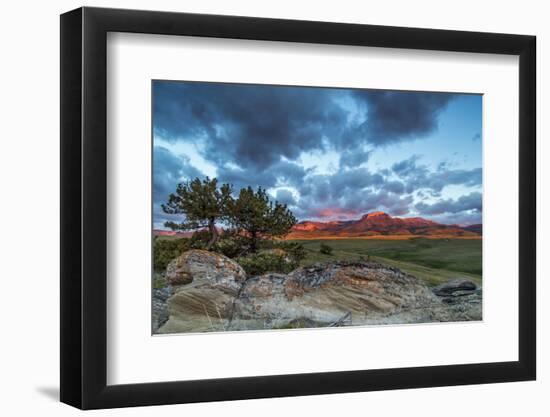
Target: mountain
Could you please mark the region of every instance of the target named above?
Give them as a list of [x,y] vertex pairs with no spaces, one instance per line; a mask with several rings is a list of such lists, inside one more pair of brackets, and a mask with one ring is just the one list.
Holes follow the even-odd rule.
[[477,233],[481,235],[482,233],[482,224],[472,224],[474,225],[465,226],[464,229]]
[[378,211],[365,214],[357,220],[324,222],[314,221],[303,221],[294,226],[287,239],[306,239],[340,237],[396,236],[407,237],[421,236],[438,237],[481,237],[482,229],[481,225],[474,225],[463,227],[456,225],[448,225],[439,223],[419,217],[405,218],[393,217],[386,213]]
[[153,231],[153,235],[156,236],[166,236],[182,238],[183,237],[190,237],[192,236],[194,232],[183,232],[167,230],[160,230],[156,229],[154,230]]

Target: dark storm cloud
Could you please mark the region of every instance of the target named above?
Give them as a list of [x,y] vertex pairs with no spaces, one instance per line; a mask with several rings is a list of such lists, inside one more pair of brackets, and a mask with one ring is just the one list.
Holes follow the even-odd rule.
[[326,148],[325,137],[339,137],[346,124],[346,112],[334,100],[341,90],[228,84],[154,82],[154,108],[155,132],[169,141],[188,136],[203,143],[203,157],[218,164],[230,161],[245,168],[252,166],[266,168],[279,161],[282,157],[294,161],[302,152]]
[[415,208],[422,214],[433,215],[448,213],[454,214],[466,211],[481,213],[482,209],[482,195],[478,192],[473,192],[467,195],[464,195],[455,200],[451,199],[444,199],[432,204],[428,204],[423,202],[415,204]]
[[296,163],[287,161],[280,161],[271,165],[270,169],[263,169],[260,167],[254,166],[243,168],[236,166],[227,166],[218,167],[218,173],[217,177],[220,182],[233,184],[236,190],[246,187],[252,184],[265,188],[269,188],[277,186],[296,186],[302,182],[304,177],[311,171],[304,168]]
[[[419,154],[380,170],[373,169],[370,159],[376,148],[403,141],[422,139],[437,130],[439,117],[454,95],[447,94],[285,87],[214,83],[172,82],[156,81],[153,85],[154,134],[168,144],[182,142],[194,145],[206,162],[215,168],[219,182],[233,184],[235,191],[247,186],[269,188],[276,199],[292,206],[292,210],[299,218],[356,216],[371,210],[384,210],[394,215],[405,215],[416,209],[442,216],[449,212],[441,210],[467,204],[463,201],[443,200],[432,205],[414,202],[439,196],[447,185],[480,186],[482,178],[482,169],[465,170],[455,169],[444,163],[435,168],[422,164]],[[165,148],[156,146],[154,150],[154,220],[166,218],[159,206],[180,181],[204,176],[188,158],[175,155]],[[324,160],[321,168],[305,168],[300,158],[305,154],[322,155],[327,151],[336,151],[340,157],[336,162]]]
[[359,128],[372,144],[385,145],[401,141],[415,139],[429,135],[437,129],[439,116],[454,96],[453,94],[391,91],[359,90],[354,90],[353,94],[359,100],[367,104],[368,110],[367,120]]
[[179,222],[183,219],[178,215],[172,215],[164,213],[161,206],[161,202],[155,202],[153,205],[153,209],[154,229],[160,229],[164,228],[164,223],[169,221],[174,222]]
[[[368,161],[370,151],[361,149],[361,145],[370,144],[376,146],[420,138],[436,130],[438,116],[453,96],[449,94],[398,92],[388,92],[372,90],[349,90],[237,84],[156,81],[153,86],[154,106],[154,132],[170,142],[185,139],[200,143],[203,157],[216,164],[231,162],[245,168],[256,166],[265,169],[282,159],[296,160],[301,153],[332,148],[343,152],[340,162],[343,167],[354,167]],[[349,113],[340,103],[343,98],[351,99],[367,112],[350,122]]]
[[201,172],[190,164],[189,158],[176,156],[167,149],[160,146],[155,146],[153,156],[153,197],[155,202],[165,202],[168,195],[174,192],[178,183],[185,179],[205,176]]

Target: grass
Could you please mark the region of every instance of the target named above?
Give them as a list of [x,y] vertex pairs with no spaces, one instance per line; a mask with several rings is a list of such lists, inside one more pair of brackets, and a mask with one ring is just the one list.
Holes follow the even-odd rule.
[[[482,280],[482,241],[478,239],[436,239],[414,238],[407,240],[346,239],[296,240],[304,245],[307,251],[307,257],[302,261],[302,265],[309,265],[314,263],[335,260],[359,260],[369,258],[389,266],[393,266],[424,280],[430,285],[436,285],[452,278],[463,277],[480,284]],[[320,253],[321,244],[326,244],[333,248],[332,256]]]
[[[341,260],[364,260],[368,257],[373,260],[389,266],[396,267],[423,280],[429,285],[434,286],[453,278],[461,277],[469,279],[478,284],[482,284],[482,239],[426,238],[419,237],[410,239],[344,239],[346,238],[309,240],[293,240],[302,243],[307,252],[307,256],[300,264],[308,265],[318,262]],[[153,283],[154,288],[161,288],[165,283],[162,275],[155,275]],[[322,243],[333,248],[332,254],[322,254],[320,251]],[[160,239],[172,240],[173,236],[161,236]]]
[[153,275],[153,288],[156,289],[161,289],[167,285],[166,279],[165,278],[162,274],[162,273],[155,271]]

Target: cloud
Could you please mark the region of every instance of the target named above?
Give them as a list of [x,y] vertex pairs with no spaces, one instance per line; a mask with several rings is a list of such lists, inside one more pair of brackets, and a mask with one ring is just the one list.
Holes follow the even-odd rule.
[[331,188],[337,193],[342,193],[346,191],[351,191],[368,187],[374,187],[382,185],[384,182],[383,176],[377,173],[371,173],[367,168],[357,168],[350,170],[340,171],[333,175],[331,175],[329,180]]
[[372,151],[365,151],[358,149],[352,150],[346,150],[341,153],[339,163],[340,167],[344,167],[353,168],[361,165],[367,163],[371,155]]
[[403,194],[405,191],[405,185],[403,182],[399,181],[387,181],[385,184],[385,189],[393,193],[398,194]]
[[473,192],[467,195],[464,195],[456,199],[444,199],[432,204],[428,204],[423,202],[418,203],[414,206],[421,214],[434,215],[449,213],[453,214],[467,211],[471,212],[482,213],[482,195],[478,192]]
[[458,169],[449,169],[447,162],[440,163],[435,171],[431,171],[427,165],[416,163],[421,158],[417,155],[414,155],[409,158],[392,165],[392,171],[397,176],[405,183],[406,192],[410,193],[424,189],[431,191],[431,195],[438,195],[446,186],[453,185],[461,185],[469,187],[481,186],[482,182],[482,168],[476,168],[468,170]]
[[300,197],[297,203],[299,210],[298,216],[306,218],[323,218],[336,215],[340,218],[352,218],[373,210],[384,210],[396,215],[402,215],[410,211],[410,207],[413,202],[413,197],[409,195],[403,196],[401,195],[405,187],[401,182],[387,179],[380,172],[372,172],[363,167],[351,169],[341,169],[333,174],[315,175],[308,175],[297,187]]
[[293,87],[211,83],[200,83],[154,82],[154,131],[168,140],[178,140],[189,136],[202,144],[202,153],[205,158],[218,164],[232,162],[244,167],[256,166],[264,169],[279,161],[283,157],[288,160],[296,160],[304,150],[326,149],[325,137],[337,137],[346,126],[346,113],[334,100],[341,92],[337,90],[317,88],[297,88]]
[[189,158],[185,156],[177,156],[164,147],[158,146],[154,146],[153,153],[153,195],[154,201],[159,201],[164,202],[167,198],[169,194],[174,192],[178,183],[188,179],[192,179],[196,177],[204,177],[203,173],[195,167],[191,165]]
[[372,144],[385,145],[402,141],[422,138],[434,132],[438,127],[438,117],[455,95],[446,93],[411,92],[366,90],[354,90],[354,96],[366,104],[368,113],[367,120],[358,128]]
[[293,194],[290,190],[286,189],[278,189],[276,195],[276,200],[281,203],[289,206],[293,206],[296,205],[296,201]]
[[268,170],[255,165],[244,168],[237,166],[226,165],[218,167],[218,173],[217,177],[220,182],[233,184],[236,189],[244,188],[252,184],[265,188],[269,188],[287,186],[294,186],[301,183],[303,179],[312,169],[306,169],[302,166],[294,162],[284,161],[282,160],[273,164]]
[[413,203],[413,196],[408,196],[402,197],[388,192],[382,189],[377,190],[373,189],[365,189],[360,193],[344,196],[331,195],[327,200],[321,203],[314,199],[308,199],[304,202],[300,201],[300,207],[313,218],[324,219],[330,219],[336,217],[342,220],[349,219],[354,219],[370,211],[383,210],[394,215],[404,215],[409,213],[411,204]]
[[411,157],[405,160],[393,164],[391,168],[393,172],[399,175],[404,176],[410,176],[414,172],[418,170],[416,162],[420,157],[419,155],[412,155]]
[[[153,85],[154,133],[169,141],[190,140],[200,145],[202,157],[216,164],[233,163],[243,167],[257,166],[265,169],[278,162],[282,157],[293,162],[304,152],[332,149],[343,151],[340,162],[341,166],[354,167],[367,162],[370,150],[361,150],[361,146],[369,143],[375,146],[416,139],[428,135],[437,129],[439,115],[452,98],[452,94],[434,93],[392,92],[373,90],[354,90],[218,83],[156,81]],[[344,97],[364,109],[351,118],[350,109],[341,104]]]
[[[329,174],[315,174],[313,168],[307,169],[295,162],[284,160],[280,160],[272,165],[271,169],[263,170],[255,166],[244,168],[229,164],[217,168],[217,177],[221,183],[231,183],[236,190],[251,185],[273,190],[275,199],[290,206],[299,218],[340,219],[355,218],[369,211],[384,210],[394,215],[401,216],[415,211],[423,215],[444,217],[451,213],[455,214],[475,210],[481,212],[481,193],[473,193],[455,200],[448,199],[429,204],[422,201],[415,204],[414,193],[422,200],[438,195],[443,188],[450,184],[458,184],[475,186],[481,183],[481,170],[456,170],[448,169],[446,164],[439,164],[435,171],[431,171],[427,166],[418,163],[420,156],[414,156],[394,164],[391,168],[373,172],[364,166],[354,167],[344,166]],[[175,188],[178,183],[196,177],[205,177],[199,170],[193,166],[188,157],[175,155],[164,147],[154,146],[154,210],[155,224],[174,219],[162,212],[160,205]]]
[[[442,93],[420,93],[370,90],[354,90],[217,83],[156,81],[153,85],[153,132],[167,147],[154,146],[154,208],[155,224],[167,217],[160,211],[160,205],[182,180],[205,176],[199,168],[207,163],[221,183],[231,183],[236,190],[248,186],[266,188],[277,200],[292,206],[293,211],[300,219],[356,216],[372,210],[384,210],[393,215],[405,215],[422,209],[427,215],[444,217],[453,214],[465,216],[473,210],[444,212],[461,204],[468,206],[465,200],[442,200],[432,203],[449,184],[478,188],[482,181],[482,169],[459,169],[446,163],[428,166],[422,163],[424,157],[416,154],[392,165],[374,169],[370,160],[378,148],[401,142],[422,139],[438,129],[439,116],[455,95]],[[170,152],[173,144],[183,143],[193,145],[200,154],[202,163],[195,166],[188,157]],[[304,155],[314,155],[312,162],[304,163]],[[316,158],[323,169],[314,167]]]
[[454,224],[463,225],[482,224],[482,212],[462,212],[458,213],[435,215],[429,217],[434,221],[445,224]]

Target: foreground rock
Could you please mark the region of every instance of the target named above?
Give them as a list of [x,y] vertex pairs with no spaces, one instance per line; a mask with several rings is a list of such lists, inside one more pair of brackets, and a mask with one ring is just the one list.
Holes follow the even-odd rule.
[[429,314],[429,307],[440,302],[436,296],[419,280],[396,269],[387,267],[373,262],[335,262],[297,269],[288,275],[270,274],[252,278],[246,281],[236,302],[232,325],[232,328],[297,327],[292,323],[300,319],[308,320],[319,326],[329,326],[347,319],[342,325],[401,323],[407,323],[432,320]]
[[443,303],[447,305],[447,309],[441,309],[442,321],[482,320],[482,289],[470,280],[458,279],[453,279],[447,282],[433,288],[434,294],[438,296]]
[[177,286],[200,282],[215,285],[228,290],[236,292],[240,289],[241,285],[246,279],[246,273],[239,264],[225,256],[217,253],[203,250],[191,250],[186,252],[168,264],[166,271],[166,278],[168,283],[173,286]]
[[162,333],[219,331],[227,330],[232,314],[234,302],[246,278],[246,273],[237,263],[223,255],[202,250],[190,250],[175,259],[167,266],[166,279],[172,286],[173,294],[168,301],[168,312],[170,317],[166,324],[158,331]]
[[[397,269],[368,261],[334,262],[299,268],[288,274],[267,274],[248,278],[240,266],[225,256],[209,252],[192,250],[185,253],[167,267],[167,280],[172,283],[173,294],[168,301],[169,320],[159,329],[160,333],[316,327],[416,323],[446,321],[481,320],[481,293],[474,284],[454,283],[432,290],[422,281]],[[452,304],[446,300],[450,297],[462,300]],[[471,294],[456,295],[461,291],[471,291]]]
[[157,333],[160,327],[161,327],[168,321],[169,317],[167,306],[167,301],[172,293],[170,287],[165,287],[161,289],[156,289],[156,288],[152,290],[152,329],[153,333]]
[[461,295],[470,294],[476,290],[477,288],[476,284],[468,280],[457,278],[459,279],[453,279],[447,282],[437,286],[433,290],[434,294],[441,296],[446,296]]

